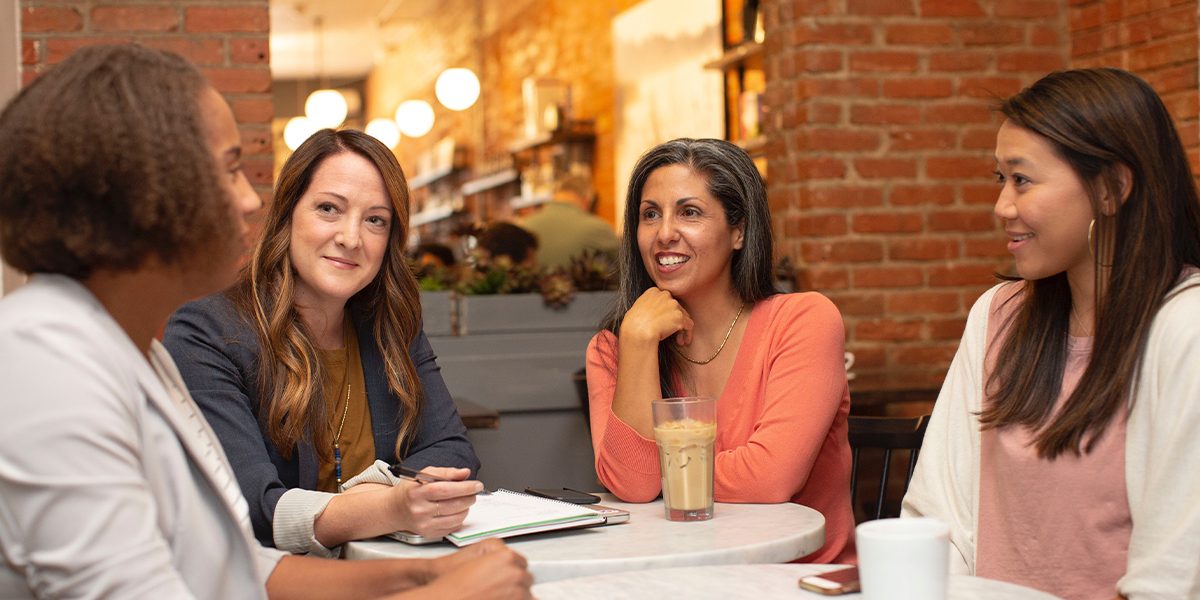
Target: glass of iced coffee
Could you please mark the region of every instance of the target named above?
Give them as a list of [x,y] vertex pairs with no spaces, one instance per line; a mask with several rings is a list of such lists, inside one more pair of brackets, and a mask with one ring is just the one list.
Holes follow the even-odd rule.
[[715,399],[700,397],[678,397],[652,401],[654,432],[659,453],[662,488],[666,518],[673,521],[697,521],[711,519],[713,514],[713,481],[714,449],[716,436]]

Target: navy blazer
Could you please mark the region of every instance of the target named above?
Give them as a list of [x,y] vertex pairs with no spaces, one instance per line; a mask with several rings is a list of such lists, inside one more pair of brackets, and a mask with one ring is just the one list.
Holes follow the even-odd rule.
[[[315,451],[309,442],[300,443],[290,459],[284,459],[260,427],[258,390],[259,346],[255,332],[224,294],[216,294],[184,305],[170,318],[163,341],[177,365],[188,388],[220,440],[247,500],[255,535],[264,545],[273,546],[273,515],[279,498],[291,488],[315,489],[318,469]],[[408,456],[403,457],[404,465],[418,469],[428,466],[466,467],[475,475],[481,466],[444,382],[431,345],[422,330],[408,349],[423,388],[422,414]],[[372,425],[376,458],[391,463],[396,461],[395,447],[404,408],[388,387],[383,360],[372,331],[371,316],[362,310],[350,310],[357,334]]]

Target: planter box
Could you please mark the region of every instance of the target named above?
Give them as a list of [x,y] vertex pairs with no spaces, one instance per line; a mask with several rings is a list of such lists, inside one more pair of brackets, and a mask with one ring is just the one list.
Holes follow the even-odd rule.
[[547,331],[598,331],[600,322],[607,314],[615,300],[615,292],[578,292],[568,306],[558,309],[547,307],[540,294],[480,295],[458,296],[458,335],[494,333]]
[[454,299],[451,292],[447,291],[435,292],[423,291],[419,293],[422,310],[423,328],[426,335],[430,337],[439,336],[448,336],[454,334],[452,329],[454,318]]

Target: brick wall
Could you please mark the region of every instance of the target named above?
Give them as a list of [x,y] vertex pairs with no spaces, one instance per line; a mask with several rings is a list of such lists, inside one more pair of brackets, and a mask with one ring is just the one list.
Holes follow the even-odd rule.
[[[471,147],[476,172],[487,171],[488,165],[502,162],[510,145],[523,139],[521,81],[528,76],[559,79],[572,85],[573,118],[596,120],[594,182],[598,195],[598,214],[612,221],[614,200],[614,79],[612,73],[611,20],[639,0],[515,0],[508,2],[484,2],[482,14],[477,15],[474,1],[446,0],[420,23],[401,33],[368,81],[368,117],[389,116],[403,99],[420,98],[432,103],[436,113],[435,130],[419,139],[402,141],[397,151],[403,166],[411,171],[419,154],[447,135]],[[478,70],[482,81],[482,96],[478,104],[465,112],[452,112],[437,104],[433,90],[435,77],[448,66],[467,66]]]
[[1197,77],[1198,68],[1197,21],[1198,4],[1196,0],[1074,0],[1071,4],[1069,16],[1072,67],[1113,66],[1129,70],[1146,79],[1162,97],[1175,119],[1185,146],[1188,150],[1194,172],[1200,172],[1200,126],[1197,119],[1200,100]]
[[137,42],[147,46],[179,53],[200,67],[213,85],[224,94],[233,109],[242,134],[246,174],[265,199],[269,199],[272,182],[272,163],[270,122],[273,114],[269,65],[269,22],[267,0],[142,0],[126,2],[101,2],[77,0],[20,0],[22,81],[27,83],[80,47],[100,43]]
[[915,382],[940,382],[954,352],[971,303],[1010,262],[991,211],[997,191],[990,174],[997,119],[988,109],[993,99],[1013,93],[1047,72],[1067,65],[1066,2],[1050,0],[779,0],[765,3],[767,74],[769,193],[780,253],[791,256],[799,266],[803,286],[824,292],[837,303],[847,323],[847,347],[858,355],[855,369],[866,379],[889,374]]

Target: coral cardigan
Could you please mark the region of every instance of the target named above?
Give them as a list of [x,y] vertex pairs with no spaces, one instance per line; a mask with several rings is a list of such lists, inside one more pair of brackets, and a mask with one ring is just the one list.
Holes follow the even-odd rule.
[[[844,366],[844,326],[839,312],[828,299],[817,293],[775,295],[754,305],[732,371],[717,404],[717,436],[714,475],[714,497],[719,502],[758,503],[796,502],[820,511],[826,517],[826,543],[819,551],[804,558],[806,562],[854,562],[853,519],[849,490],[851,455],[846,432],[850,401]],[[643,437],[612,413],[617,369],[617,337],[605,330],[594,337],[587,350],[587,375],[596,470],[601,482],[623,500],[637,502],[651,501],[660,494],[660,474],[655,441]]]

